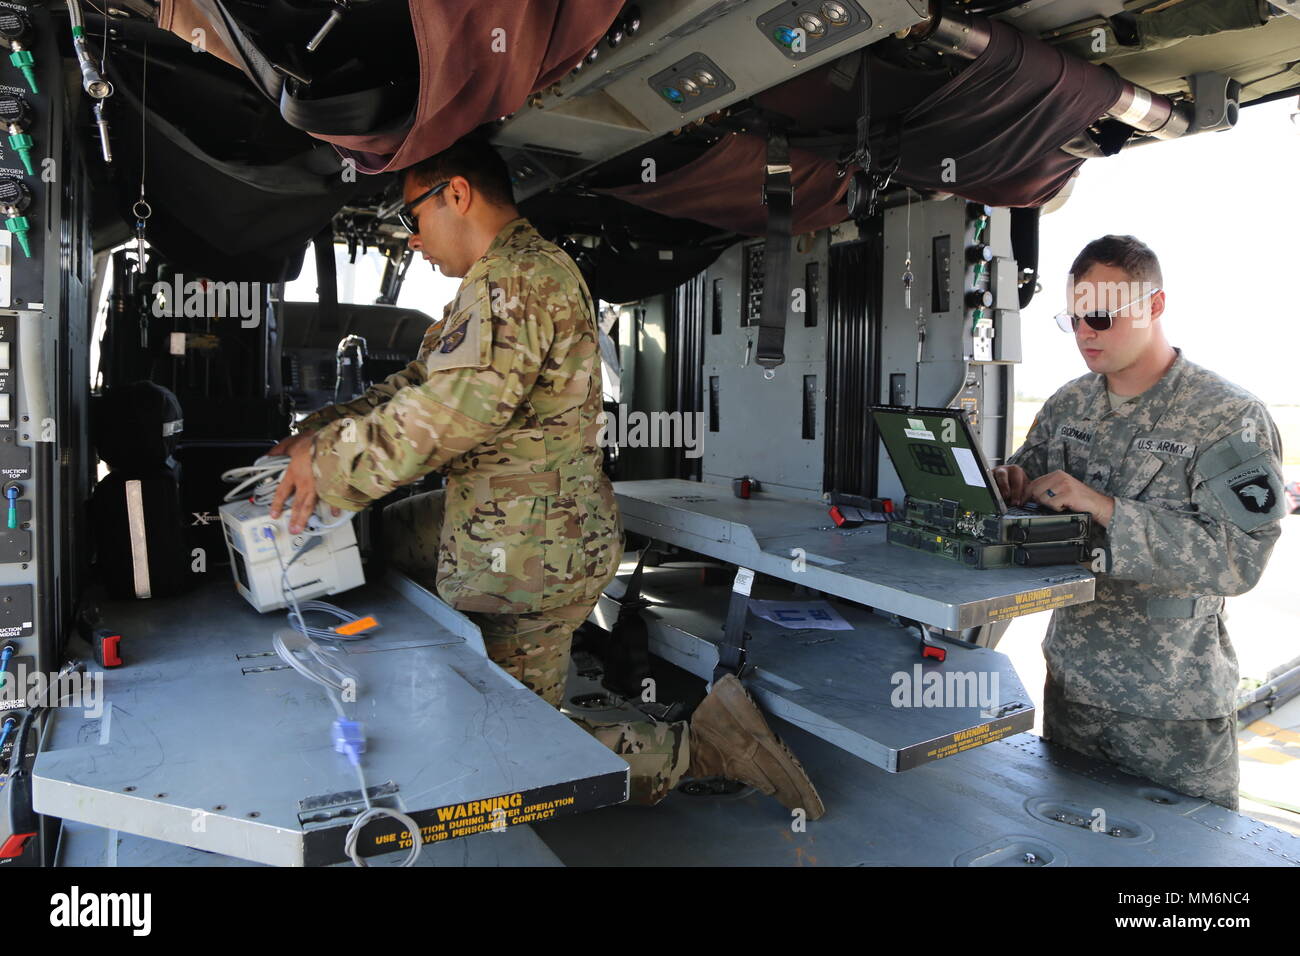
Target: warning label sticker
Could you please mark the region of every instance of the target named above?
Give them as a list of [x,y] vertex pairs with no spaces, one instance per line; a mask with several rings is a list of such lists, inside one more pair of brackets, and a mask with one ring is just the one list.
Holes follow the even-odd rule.
[[[521,791],[511,794],[438,808],[433,811],[437,822],[421,825],[421,835],[425,843],[439,842],[489,830],[503,830],[511,825],[540,822],[554,817],[562,811],[574,807],[577,798],[573,795],[529,803],[525,803],[525,796]],[[385,834],[375,840],[375,845],[381,849],[389,849],[394,845],[401,850],[411,846],[409,832]]]
[[[626,798],[626,772],[451,804],[409,814],[420,827],[420,838],[423,843],[438,843],[483,832],[503,832],[511,826],[543,822],[559,816],[620,802]],[[411,849],[413,835],[396,820],[381,818],[367,826],[357,847],[362,856]],[[348,827],[332,826],[305,833],[305,855],[308,866],[345,860],[342,850],[343,834]]]
[[905,750],[899,753],[898,770],[901,771],[989,744],[1032,728],[1034,719],[1033,708],[1027,708],[1012,716],[954,732],[948,735]]
[[987,613],[989,621],[1004,620],[1041,611],[1054,609],[1076,603],[1076,596],[1074,590],[1055,592],[1050,587],[1022,593],[1003,599],[1005,603],[990,608]]

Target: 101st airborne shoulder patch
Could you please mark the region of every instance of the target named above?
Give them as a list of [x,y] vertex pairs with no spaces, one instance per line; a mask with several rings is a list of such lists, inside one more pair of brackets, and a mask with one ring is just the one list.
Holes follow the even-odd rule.
[[425,355],[425,365],[428,372],[459,368],[485,368],[491,364],[492,332],[487,283],[485,279],[479,279],[460,288],[451,313],[441,324],[441,334]]
[[1286,504],[1282,493],[1283,481],[1272,455],[1260,454],[1258,444],[1244,441],[1239,435],[1233,434],[1217,443],[1204,454],[1196,469],[1201,475],[1209,474],[1206,484],[1235,525],[1247,532],[1252,532],[1265,525],[1282,518],[1286,513]]

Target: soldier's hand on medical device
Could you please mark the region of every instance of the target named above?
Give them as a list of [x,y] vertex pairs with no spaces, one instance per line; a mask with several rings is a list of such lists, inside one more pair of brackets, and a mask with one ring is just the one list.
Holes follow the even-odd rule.
[[[271,517],[278,519],[287,500],[292,496],[293,501],[290,514],[289,531],[293,534],[302,533],[318,502],[312,465],[312,436],[307,434],[288,437],[272,448],[268,455],[288,455],[290,460],[280,481],[270,507]],[[331,508],[333,515],[337,516],[342,512],[337,508]]]
[[265,453],[267,457],[291,455],[294,448],[304,445],[310,446],[313,436],[311,432],[287,436]]

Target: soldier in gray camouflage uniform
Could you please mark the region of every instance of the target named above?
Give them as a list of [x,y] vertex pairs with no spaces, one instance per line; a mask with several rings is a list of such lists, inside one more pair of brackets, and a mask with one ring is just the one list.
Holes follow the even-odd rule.
[[1279,533],[1284,510],[1278,432],[1263,405],[1253,395],[1185,359],[1165,338],[1162,319],[1165,301],[1158,261],[1148,248],[1130,236],[1106,236],[1087,245],[1071,267],[1073,310],[1063,315],[1091,372],[1065,385],[1044,404],[1023,445],[995,475],[1009,504],[1034,500],[1049,508],[1090,512],[1095,520],[1094,570],[1098,572],[1095,601],[1054,611],[1043,646],[1048,670],[1044,706],[1044,737],[1182,792],[1236,809],[1238,780],[1235,704],[1238,664],[1221,615],[1224,596],[1242,594],[1256,585]]
[[[562,704],[572,637],[616,572],[622,551],[620,521],[598,443],[602,390],[595,309],[578,268],[564,252],[541,236],[515,209],[505,164],[486,144],[467,140],[407,171],[404,214],[412,232],[410,246],[448,275],[463,277],[456,296],[426,333],[415,361],[353,401],[318,410],[298,425],[299,434],[272,450],[292,457],[272,507],[275,516],[292,494],[291,532],[300,531],[317,500],[354,512],[437,469],[446,476],[446,491],[406,498],[384,512],[394,563],[479,624],[489,656],[508,673],[556,707]],[[824,811],[815,790],[792,754],[777,740],[737,679],[721,679],[690,722],[582,725],[632,766],[632,802],[657,803],[687,774],[737,778],[816,818]]]

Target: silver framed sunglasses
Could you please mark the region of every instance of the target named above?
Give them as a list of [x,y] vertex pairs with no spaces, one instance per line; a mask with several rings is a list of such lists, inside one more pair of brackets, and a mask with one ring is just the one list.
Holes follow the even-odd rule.
[[1065,311],[1058,313],[1055,317],[1057,324],[1063,332],[1070,333],[1075,332],[1082,321],[1091,328],[1098,331],[1105,331],[1113,326],[1113,317],[1131,306],[1148,298],[1161,291],[1161,288],[1157,288],[1113,310],[1094,310],[1080,315]]

